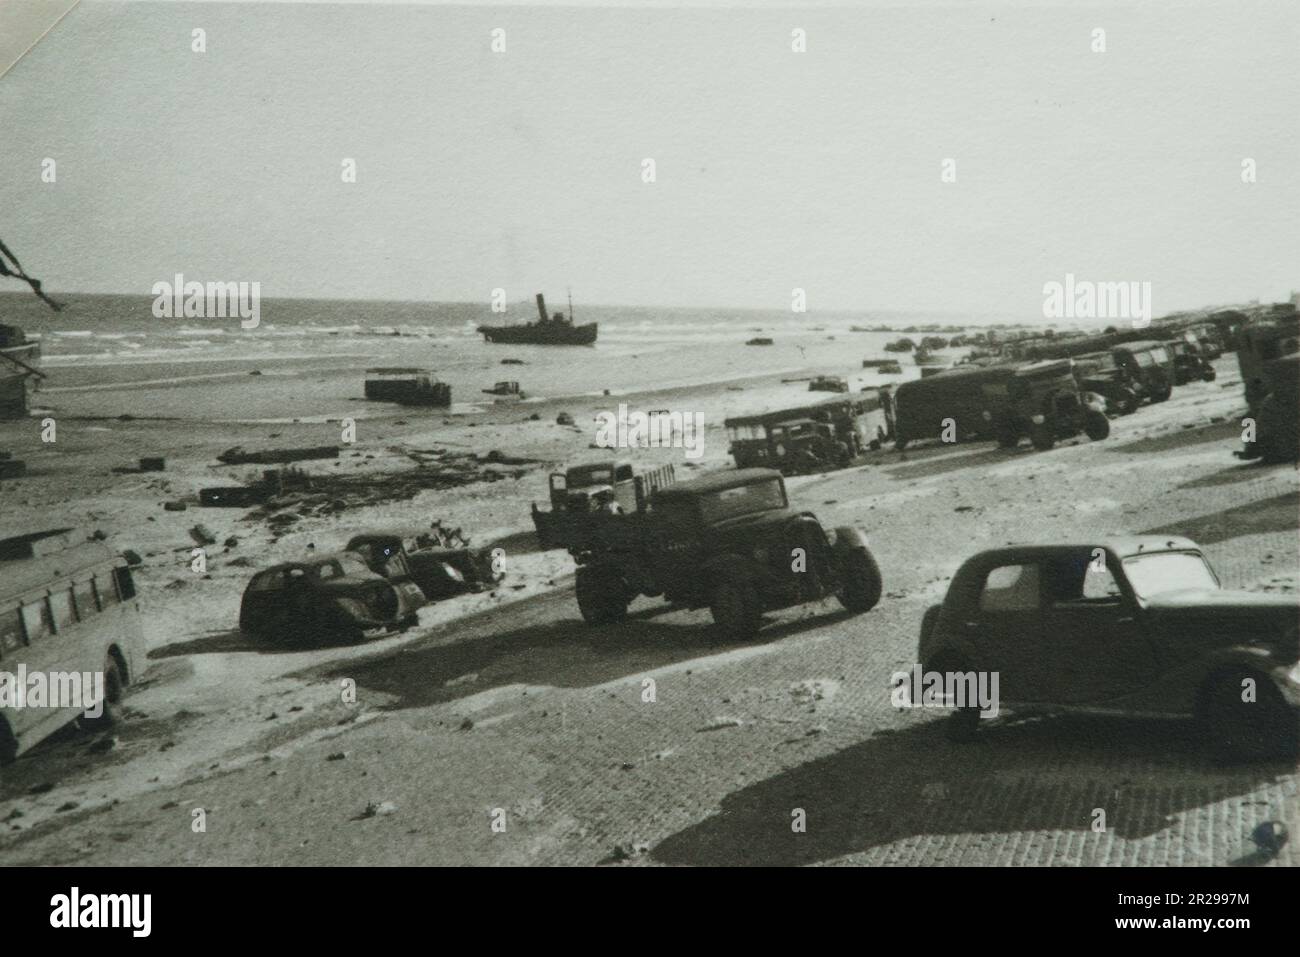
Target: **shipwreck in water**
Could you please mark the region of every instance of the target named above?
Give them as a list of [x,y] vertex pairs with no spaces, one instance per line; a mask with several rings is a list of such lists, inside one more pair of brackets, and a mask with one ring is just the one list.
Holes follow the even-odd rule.
[[578,325],[573,322],[571,302],[569,318],[560,312],[548,317],[543,294],[537,293],[536,300],[539,316],[538,321],[514,326],[479,326],[478,330],[490,343],[554,345],[590,345],[595,343],[598,331],[598,323]]

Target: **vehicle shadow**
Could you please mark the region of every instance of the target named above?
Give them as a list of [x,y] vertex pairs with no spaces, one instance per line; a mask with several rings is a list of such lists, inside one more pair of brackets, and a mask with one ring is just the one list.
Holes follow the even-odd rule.
[[242,652],[276,655],[323,649],[355,647],[358,643],[344,636],[324,634],[305,636],[295,636],[282,641],[266,640],[246,635],[239,628],[208,632],[205,636],[185,641],[175,642],[150,650],[147,656],[149,660],[156,660],[202,654]]
[[1026,442],[1016,449],[1002,449],[990,442],[991,447],[977,448],[984,443],[968,442],[945,447],[931,447],[903,453],[910,461],[905,464],[888,464],[883,466],[884,471],[891,479],[908,480],[938,475],[962,469],[979,468],[1004,462],[1015,455],[1033,453],[1033,448]]
[[535,530],[525,530],[495,539],[481,546],[476,544],[473,548],[481,548],[490,550],[498,547],[504,549],[507,556],[515,555],[530,554],[544,551],[539,541]]
[[1211,514],[1184,519],[1140,532],[1145,535],[1177,535],[1189,537],[1201,545],[1209,545],[1246,535],[1290,531],[1295,531],[1300,505],[1300,492],[1290,492],[1284,494],[1225,509]]
[[[737,790],[723,799],[720,812],[666,838],[651,850],[651,858],[663,864],[791,866],[813,864],[914,838],[1030,831],[1067,831],[1104,839],[1092,829],[1098,807],[1103,810],[1108,831],[1129,840],[1164,831],[1177,813],[1247,793],[1293,768],[1263,765],[1216,771],[1201,755],[1188,723],[1084,718],[1075,716],[1035,720],[998,719],[965,746],[948,743],[941,718],[894,732],[881,732],[866,741]],[[794,808],[806,812],[806,833],[795,833],[791,825]],[[991,864],[992,851],[973,850],[984,858],[973,863]],[[1074,842],[1076,854],[1087,854],[1088,846]]]
[[359,686],[394,697],[384,710],[400,710],[444,703],[508,685],[567,687],[590,687],[674,664],[773,643],[789,636],[845,618],[847,611],[778,621],[768,625],[750,642],[730,642],[722,639],[705,611],[689,612],[691,620],[665,622],[656,619],[682,611],[663,604],[632,612],[622,623],[590,627],[567,610],[564,620],[552,620],[501,631],[480,624],[451,633],[437,632],[414,643],[367,658],[307,670],[309,675],[335,680],[349,677]]
[[1221,423],[1215,423],[1162,435],[1119,442],[1112,441],[1104,443],[1108,451],[1135,454],[1161,453],[1200,444],[1235,440],[1237,444],[1230,446],[1234,449],[1240,447],[1241,426],[1239,422],[1229,420]]
[[1264,472],[1272,466],[1257,459],[1239,462],[1218,471],[1178,485],[1178,489],[1191,489],[1235,484],[1259,479]]

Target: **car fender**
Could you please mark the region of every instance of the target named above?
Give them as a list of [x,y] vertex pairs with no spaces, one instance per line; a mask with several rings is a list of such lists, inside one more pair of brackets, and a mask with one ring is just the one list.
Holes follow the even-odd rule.
[[1247,671],[1266,676],[1286,695],[1286,668],[1265,648],[1247,645],[1218,648],[1163,673],[1146,693],[1155,700],[1164,702],[1168,705],[1155,710],[1187,714],[1194,714],[1198,711],[1203,695],[1216,677]]
[[866,533],[859,528],[852,526],[840,526],[833,529],[832,536],[832,545],[837,554],[851,549],[858,548],[869,551]]

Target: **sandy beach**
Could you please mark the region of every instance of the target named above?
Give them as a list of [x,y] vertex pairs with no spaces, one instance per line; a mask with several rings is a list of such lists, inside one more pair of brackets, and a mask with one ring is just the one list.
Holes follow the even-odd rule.
[[[929,717],[889,710],[883,677],[914,657],[918,620],[965,556],[990,545],[1112,532],[1170,532],[1198,540],[1230,587],[1297,593],[1297,469],[1236,461],[1243,401],[1233,354],[1217,361],[1218,381],[1181,386],[1170,401],[1115,420],[1106,441],[1071,440],[1046,453],[1000,450],[988,443],[881,450],[857,468],[789,480],[792,497],[828,522],[861,524],[884,571],[886,594],[877,610],[856,619],[817,605],[778,614],[753,645],[724,647],[709,638],[708,612],[669,611],[643,598],[626,633],[582,625],[572,598],[572,562],[563,551],[538,551],[527,506],[545,500],[549,470],[593,456],[594,418],[613,401],[604,395],[496,405],[460,414],[392,407],[357,421],[357,440],[335,459],[300,463],[310,474],[352,483],[342,503],[289,503],[274,522],[258,511],[197,507],[198,488],[253,479],[257,466],[221,466],[220,451],[338,444],[338,421],[203,421],[187,410],[228,401],[244,384],[223,377],[168,386],[183,416],[121,417],[140,388],[41,393],[57,420],[57,442],[40,442],[40,418],[0,424],[0,444],[28,462],[27,477],[3,483],[5,531],[32,525],[86,527],[137,553],[151,669],[131,695],[110,751],[90,756],[86,737],[69,732],[7,767],[0,788],[0,856],[10,863],[331,863],[571,862],[762,862],[831,861],[985,863],[1225,862],[1241,849],[1228,819],[1243,802],[1295,822],[1295,773],[1209,770],[1164,730],[1093,728],[1066,743],[1012,727],[1027,749],[943,756]],[[258,646],[237,631],[238,600],[252,570],[318,550],[333,550],[363,528],[425,528],[436,518],[507,550],[507,576],[497,589],[425,607],[418,628],[360,646],[289,650]],[[754,801],[816,782],[822,803],[887,758],[904,778],[888,796],[864,784],[885,806],[899,808],[945,786],[945,764],[990,761],[973,815],[922,835],[860,822],[837,830],[834,846],[789,848],[754,817]],[[1151,809],[1103,847],[1054,816],[1042,817],[1009,800],[1022,763],[1063,748],[1064,806],[1086,800],[1088,782],[1142,768]],[[738,411],[807,397],[806,386],[778,375],[615,397],[636,407],[698,409],[709,424],[702,459],[690,463],[675,449],[635,450],[638,461],[673,461],[681,478],[730,465],[721,419]],[[528,464],[477,463],[480,480],[438,489],[435,449],[484,459],[494,449]],[[479,825],[492,807],[510,807],[521,827],[501,841]],[[196,524],[215,538],[203,576],[189,570]],[[636,712],[636,690],[647,675],[660,681],[661,701],[652,715]],[[161,473],[114,473],[157,453],[168,457]],[[207,835],[189,833],[189,807],[212,811]],[[367,804],[388,801],[399,809],[391,819],[364,820]],[[340,678],[357,680],[359,704],[339,702]],[[1160,826],[1149,814],[1178,796]],[[329,789],[309,786],[328,771]]]

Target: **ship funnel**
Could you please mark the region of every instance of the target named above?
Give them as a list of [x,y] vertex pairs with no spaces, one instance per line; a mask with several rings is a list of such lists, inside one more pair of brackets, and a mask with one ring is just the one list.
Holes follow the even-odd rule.
[[547,313],[543,294],[539,293],[536,296],[536,300],[539,316],[542,322],[546,322],[549,318]]

